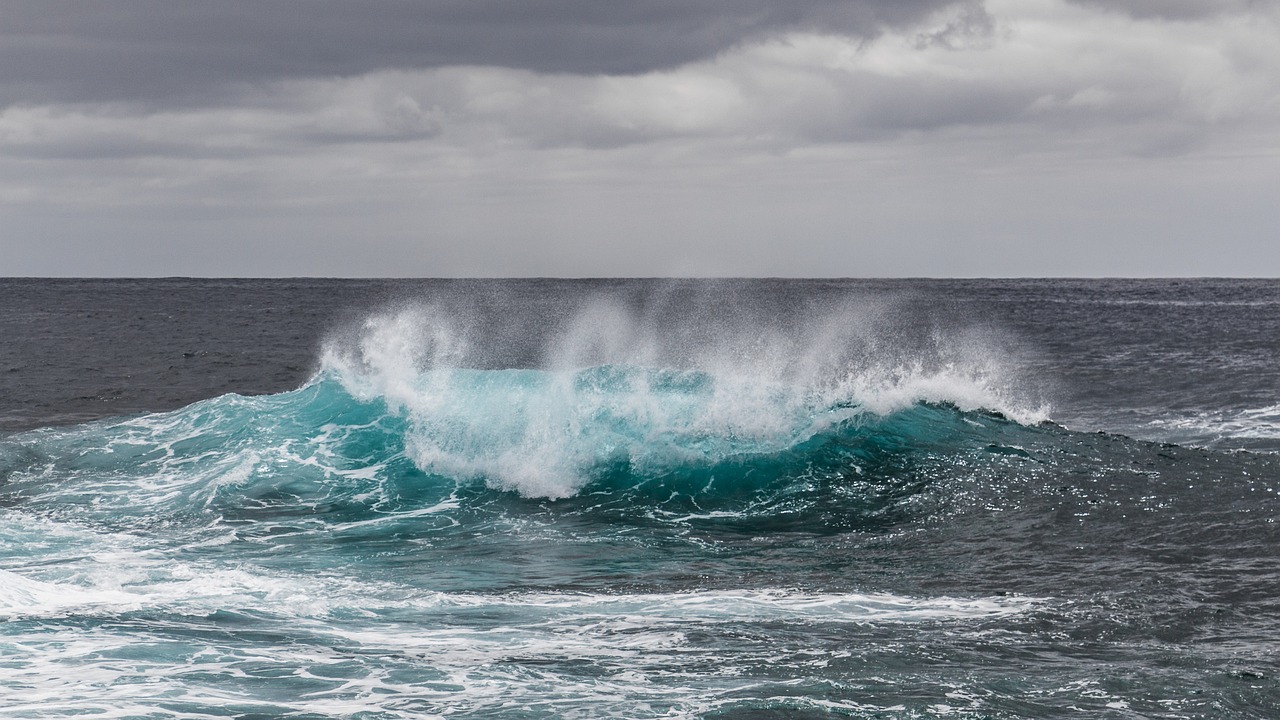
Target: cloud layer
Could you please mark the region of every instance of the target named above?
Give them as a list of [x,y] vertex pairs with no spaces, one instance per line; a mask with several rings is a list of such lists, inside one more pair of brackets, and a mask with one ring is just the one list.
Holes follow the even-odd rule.
[[766,0],[652,0],[602,3],[595,0],[357,0],[302,3],[273,0],[232,0],[214,3],[191,0],[116,0],[88,3],[73,0],[6,2],[0,24],[0,66],[5,67],[4,102],[33,98],[50,101],[187,99],[196,102],[240,84],[312,77],[350,77],[385,69],[406,70],[465,65],[497,66],[548,73],[629,74],[667,68],[707,58],[736,45],[783,32],[819,30],[863,37],[912,20],[946,4],[949,0],[795,0],[783,4]]
[[[0,207],[12,224],[73,245],[77,227],[107,228],[106,242],[148,244],[195,225],[189,258],[214,237],[200,222],[208,207],[225,208],[238,231],[314,240],[334,262],[290,272],[286,252],[261,251],[272,273],[338,274],[343,245],[367,238],[396,238],[392,252],[425,256],[424,274],[773,274],[774,243],[809,242],[837,274],[904,274],[892,251],[844,252],[833,239],[850,220],[848,208],[822,206],[825,183],[873,196],[896,184],[918,182],[916,204],[963,209],[962,179],[982,175],[995,193],[1028,186],[1028,174],[1055,174],[1045,192],[1142,175],[1145,169],[1192,173],[1157,193],[1172,199],[1208,176],[1184,167],[1236,157],[1242,179],[1274,165],[1280,143],[1280,10],[1272,3],[1034,0],[971,2],[568,2],[327,2],[300,16],[294,3],[189,3],[122,1],[85,4],[49,0],[0,4]],[[632,269],[645,255],[598,246],[611,217],[631,243],[658,232],[681,235],[666,263]],[[730,207],[757,200],[741,183],[768,186],[766,203],[788,220],[735,230]],[[907,249],[936,244],[936,227],[899,227],[872,212],[861,221]],[[1059,248],[1024,249],[1008,267],[984,274],[1058,274]],[[761,262],[715,269],[713,258],[747,240]],[[1259,207],[1231,231],[1253,243],[1275,213]],[[1093,229],[1143,227],[1122,202]],[[533,266],[483,264],[496,248]],[[967,239],[976,252],[1000,232],[974,228]],[[344,220],[317,218],[314,210],[339,208]],[[400,274],[401,262],[358,274]],[[1115,186],[1137,206],[1143,189]],[[28,247],[16,255],[57,268]],[[1040,198],[1044,222],[1053,221],[1051,198]],[[649,192],[650,205],[617,200]],[[800,263],[777,274],[813,274]],[[576,203],[583,205],[576,222],[564,217]],[[481,248],[468,258],[463,240]]]

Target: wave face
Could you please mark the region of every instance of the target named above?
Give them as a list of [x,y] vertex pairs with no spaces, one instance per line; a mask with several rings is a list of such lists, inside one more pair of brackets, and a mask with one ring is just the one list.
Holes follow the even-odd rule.
[[662,342],[617,306],[590,305],[553,340],[542,369],[464,370],[468,350],[456,339],[463,335],[427,309],[408,310],[367,320],[357,342],[332,343],[326,352],[321,382],[334,378],[354,399],[378,404],[407,422],[405,450],[423,472],[453,479],[483,479],[492,487],[516,491],[527,497],[563,498],[610,477],[623,484],[659,478],[679,484],[741,475],[772,467],[768,474],[784,475],[808,464],[834,466],[877,445],[876,433],[929,433],[905,416],[891,425],[884,418],[930,403],[950,405],[962,410],[990,409],[1027,420],[1033,414],[1017,410],[993,388],[986,360],[939,350],[936,339],[930,357],[881,358],[873,341],[851,342],[850,331],[833,332],[830,323],[817,323],[821,333],[761,335],[745,327],[726,338],[723,330],[694,344],[688,337],[699,328],[676,333],[676,342]]
[[[732,293],[699,299],[677,294],[651,308],[605,293],[535,313],[505,299],[486,309],[435,301],[389,307],[329,334],[310,379],[286,393],[215,396],[174,410],[28,430],[0,440],[0,718],[91,716],[123,718],[251,717],[378,718],[1060,717],[1075,713],[1169,717],[1261,716],[1280,704],[1278,646],[1280,454],[1184,446],[1065,428],[1048,420],[1046,373],[1010,336],[947,314],[943,323],[894,297],[801,301],[779,308]],[[1250,395],[1241,415],[1249,428],[1272,422],[1275,409]]]
[[969,452],[1017,446],[1039,433],[991,411],[963,411],[951,404],[918,402],[881,416],[851,402],[833,403],[773,386],[724,387],[708,373],[606,366],[562,373],[528,370],[433,370],[414,378],[412,409],[380,395],[360,399],[328,371],[300,390],[265,397],[222,396],[175,412],[22,435],[0,448],[0,471],[10,493],[32,502],[111,520],[193,516],[217,518],[268,513],[322,515],[337,522],[358,522],[445,507],[481,507],[506,495],[597,505],[603,501],[632,513],[750,512],[764,515],[786,512],[800,527],[830,492],[864,487],[863,504],[918,482],[909,468]]

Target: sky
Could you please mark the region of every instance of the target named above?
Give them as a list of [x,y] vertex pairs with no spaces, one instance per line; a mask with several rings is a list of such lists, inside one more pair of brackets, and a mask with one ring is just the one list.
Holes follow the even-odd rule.
[[0,0],[0,276],[561,276],[1001,277],[1006,276],[1280,276],[1280,0],[345,0]]

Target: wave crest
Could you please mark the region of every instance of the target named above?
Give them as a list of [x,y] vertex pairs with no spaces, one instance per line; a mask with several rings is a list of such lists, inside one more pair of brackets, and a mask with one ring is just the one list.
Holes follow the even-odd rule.
[[408,423],[404,447],[422,472],[449,477],[486,480],[491,486],[531,497],[563,498],[577,493],[605,468],[626,467],[631,475],[658,476],[689,468],[712,468],[744,458],[772,456],[804,444],[838,426],[871,422],[922,403],[951,405],[963,411],[988,410],[1025,423],[1043,421],[1046,412],[1012,401],[1004,358],[973,336],[929,334],[906,344],[865,313],[831,313],[800,326],[778,328],[760,324],[757,318],[657,326],[607,300],[583,306],[545,339],[539,368],[483,369],[487,358],[471,350],[467,339],[479,331],[432,307],[404,308],[368,318],[358,332],[330,341],[324,353],[320,378],[337,380],[350,395],[366,402],[380,402]]
[[286,528],[316,530],[423,532],[470,526],[558,501],[554,512],[597,513],[643,521],[749,526],[761,518],[790,527],[850,527],[883,520],[899,500],[912,496],[968,452],[986,463],[989,450],[1035,444],[1027,424],[1043,417],[1015,401],[1016,376],[990,339],[978,334],[899,333],[879,314],[835,313],[808,316],[810,321],[768,325],[755,319],[647,320],[607,303],[549,322],[529,363],[513,363],[472,341],[524,337],[526,333],[468,325],[467,316],[420,306],[377,315],[327,344],[318,374],[299,390],[259,397],[221,396],[168,413],[32,431],[0,441],[0,502],[44,506],[50,511],[114,525],[177,522],[210,527],[212,543],[230,528],[236,538]]

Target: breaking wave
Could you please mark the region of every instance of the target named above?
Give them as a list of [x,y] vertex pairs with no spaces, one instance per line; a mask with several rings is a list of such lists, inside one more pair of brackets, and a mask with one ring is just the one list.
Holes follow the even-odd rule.
[[873,480],[888,488],[903,460],[1018,443],[1004,436],[1032,431],[1044,410],[1022,407],[1008,394],[1000,363],[981,345],[952,338],[927,337],[908,352],[861,324],[838,326],[831,317],[800,330],[697,337],[685,327],[664,334],[610,305],[592,305],[573,317],[547,343],[538,367],[487,368],[465,341],[469,331],[431,308],[412,308],[370,317],[355,331],[330,340],[314,379],[298,390],[269,396],[224,395],[171,412],[62,429],[44,429],[9,438],[0,448],[0,477],[9,482],[8,494],[106,513],[138,514],[146,507],[186,513],[325,512],[336,522],[363,522],[387,513],[425,514],[494,492],[554,500],[604,493],[678,514],[767,503],[817,481],[837,484]]

